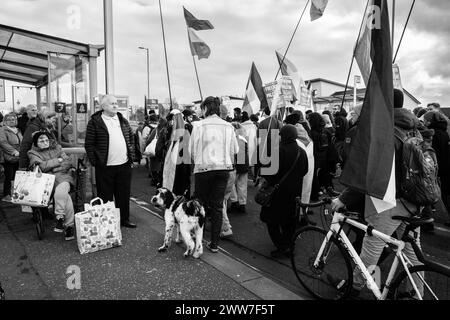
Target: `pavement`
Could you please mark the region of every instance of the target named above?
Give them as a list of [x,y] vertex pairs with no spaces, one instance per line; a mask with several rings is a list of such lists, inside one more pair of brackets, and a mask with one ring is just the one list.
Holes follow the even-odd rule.
[[[274,249],[265,226],[259,219],[260,208],[253,200],[256,189],[249,180],[247,213],[231,212],[229,216],[233,229],[233,236],[221,240],[219,253],[215,254],[206,250],[200,259],[183,258],[184,247],[175,243],[167,253],[161,254],[156,251],[163,241],[164,225],[161,211],[148,203],[155,190],[151,185],[145,167],[139,166],[133,170],[131,209],[131,220],[139,225],[137,229],[122,229],[124,244],[120,247],[80,256],[76,241],[65,242],[61,235],[50,230],[54,222],[46,221],[47,230],[42,241],[38,241],[30,214],[21,213],[18,207],[6,202],[0,203],[0,281],[5,290],[7,299],[85,299],[94,300],[98,299],[199,300],[295,300],[312,299],[299,283],[292,270],[289,258],[273,259],[269,253]],[[450,266],[450,230],[441,224],[447,219],[447,215],[438,209],[434,234],[422,234],[422,246],[428,257]],[[73,268],[79,268],[81,276],[81,289],[69,289]],[[312,218],[322,225],[316,213]],[[206,229],[205,240],[209,240],[209,233]]]

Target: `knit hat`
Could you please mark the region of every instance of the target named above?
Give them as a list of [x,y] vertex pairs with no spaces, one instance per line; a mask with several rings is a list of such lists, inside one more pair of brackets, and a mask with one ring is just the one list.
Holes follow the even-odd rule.
[[394,108],[403,108],[404,99],[404,95],[402,90],[396,89],[394,89]]

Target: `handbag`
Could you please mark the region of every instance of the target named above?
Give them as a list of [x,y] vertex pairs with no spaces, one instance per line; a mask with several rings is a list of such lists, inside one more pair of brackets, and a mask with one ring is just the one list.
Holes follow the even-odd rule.
[[146,148],[145,147],[144,155],[147,155],[149,157],[155,157],[156,155],[156,146],[158,137],[157,133],[154,138]]
[[42,173],[38,165],[34,167],[34,171],[17,171],[15,177],[12,193],[12,202],[16,204],[25,205],[35,207],[45,207],[48,205],[55,181],[55,176],[51,174]]
[[271,205],[272,199],[274,195],[279,187],[292,172],[295,167],[300,156],[300,151],[298,151],[297,156],[293,164],[290,169],[286,173],[277,184],[272,186],[266,179],[263,179],[263,182],[262,182],[260,187],[255,196],[255,202],[260,205],[264,207],[270,207]]

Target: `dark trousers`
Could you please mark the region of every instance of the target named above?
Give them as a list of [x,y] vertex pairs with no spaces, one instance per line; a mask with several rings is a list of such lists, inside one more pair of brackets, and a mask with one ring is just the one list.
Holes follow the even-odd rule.
[[15,174],[19,167],[19,163],[10,163],[6,162],[4,164],[3,162],[4,172],[5,179],[4,177],[3,192],[3,196],[11,195],[11,181],[15,179]]
[[101,198],[105,203],[114,200],[116,207],[120,209],[121,222],[129,220],[130,207],[129,205],[130,197],[131,181],[132,171],[130,163],[125,163],[125,164],[116,166],[96,167],[95,173],[97,189],[97,196]]
[[290,248],[291,242],[294,235],[295,229],[295,219],[291,220],[293,221],[288,221],[284,223],[267,223],[268,231],[270,237],[275,246],[280,250],[284,251]]
[[206,215],[211,217],[211,243],[218,246],[222,224],[223,204],[227,184],[229,176],[229,171],[209,171],[207,172],[195,174],[195,197],[199,199],[205,207]]

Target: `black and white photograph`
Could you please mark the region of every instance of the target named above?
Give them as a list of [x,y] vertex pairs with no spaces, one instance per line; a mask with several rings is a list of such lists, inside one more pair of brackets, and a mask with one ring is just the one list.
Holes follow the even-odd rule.
[[162,319],[219,318],[279,318],[293,314],[312,302],[314,310],[332,299],[359,304],[377,300],[450,300],[450,2],[446,0],[64,0],[3,0],[0,4],[0,296],[0,309],[10,301],[139,301],[151,304]]

